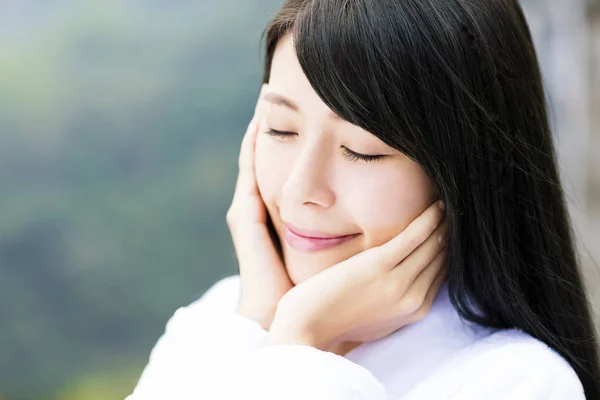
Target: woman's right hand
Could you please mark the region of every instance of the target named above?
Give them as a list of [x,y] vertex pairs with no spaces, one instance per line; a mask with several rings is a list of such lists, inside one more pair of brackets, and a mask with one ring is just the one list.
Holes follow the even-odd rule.
[[239,158],[239,173],[232,202],[226,216],[227,224],[231,234],[239,266],[241,281],[241,296],[239,314],[258,322],[265,330],[269,330],[272,321],[279,301],[293,286],[282,261],[271,238],[267,223],[269,215],[261,196],[257,185],[255,171],[255,147],[260,121],[260,101],[268,85],[263,84],[253,117],[242,140]]

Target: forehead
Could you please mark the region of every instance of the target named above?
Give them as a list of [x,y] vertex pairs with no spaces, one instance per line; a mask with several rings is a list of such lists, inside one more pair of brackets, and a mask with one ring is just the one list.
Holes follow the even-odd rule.
[[293,100],[300,107],[300,113],[304,113],[308,112],[329,117],[331,111],[320,98],[312,87],[305,75],[299,63],[293,48],[292,34],[286,34],[279,42],[274,53],[271,68],[269,87],[269,91],[276,92]]

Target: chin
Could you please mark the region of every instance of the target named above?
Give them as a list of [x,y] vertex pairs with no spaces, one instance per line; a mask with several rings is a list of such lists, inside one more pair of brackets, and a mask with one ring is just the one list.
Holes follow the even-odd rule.
[[338,252],[334,252],[327,254],[326,252],[306,253],[299,252],[286,246],[284,250],[284,257],[286,269],[293,284],[296,285],[315,275],[348,258],[348,255]]
[[291,257],[286,257],[285,265],[289,276],[293,284],[296,285],[334,265],[329,263],[323,263],[322,259],[320,260],[316,257],[312,256],[296,257],[295,255]]

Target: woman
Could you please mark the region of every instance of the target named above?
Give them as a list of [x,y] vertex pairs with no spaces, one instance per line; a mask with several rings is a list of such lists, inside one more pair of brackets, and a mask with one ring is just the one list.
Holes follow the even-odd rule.
[[177,311],[151,354],[150,361],[130,399],[167,398],[360,399],[600,399],[600,377],[597,345],[589,308],[576,259],[563,193],[559,180],[538,64],[528,28],[517,0],[288,0],[267,28],[264,84],[255,114],[242,143],[237,186],[227,218],[240,268],[240,275],[221,280],[196,303]]

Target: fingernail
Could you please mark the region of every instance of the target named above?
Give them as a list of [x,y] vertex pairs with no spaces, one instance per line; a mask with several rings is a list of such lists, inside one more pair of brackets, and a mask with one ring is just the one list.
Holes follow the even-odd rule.
[[445,204],[444,202],[440,200],[438,203],[439,208],[443,211],[445,210]]

